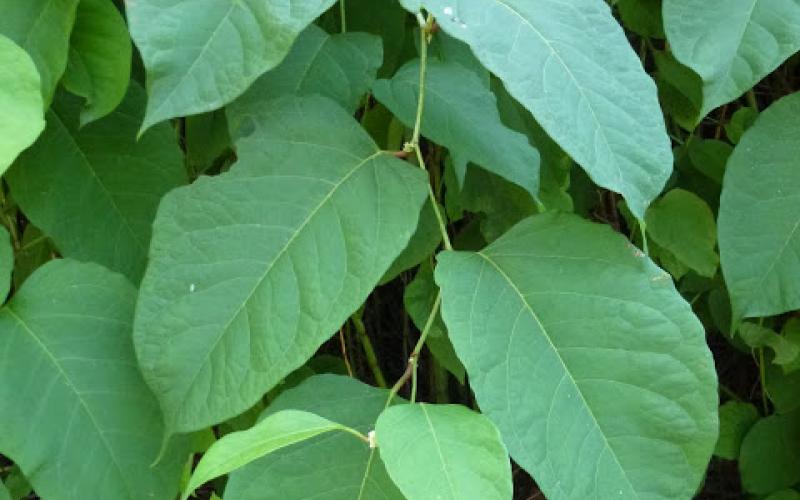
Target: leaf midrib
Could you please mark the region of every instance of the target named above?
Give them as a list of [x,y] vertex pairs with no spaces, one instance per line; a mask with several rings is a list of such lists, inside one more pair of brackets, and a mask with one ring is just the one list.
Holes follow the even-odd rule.
[[12,317],[36,343],[49,359],[83,408],[97,434],[100,438],[117,471],[119,477],[121,477],[129,498],[132,500],[138,500],[131,493],[130,485],[128,484],[126,475],[123,469],[120,465],[114,452],[99,424],[86,401],[81,397],[81,393],[72,382],[67,373],[61,365],[55,355],[49,350],[47,346],[13,309],[11,304],[7,304],[5,309]]
[[268,264],[266,270],[257,280],[237,309],[233,312],[225,325],[220,329],[219,333],[201,361],[194,364],[197,368],[188,384],[180,404],[181,411],[188,397],[190,390],[195,384],[200,373],[207,363],[212,352],[214,352],[219,343],[225,336],[230,326],[250,301],[255,293],[267,278],[275,264],[279,261],[310,222],[322,208],[333,196],[354,174],[371,161],[381,155],[384,151],[378,150],[371,155],[357,163],[340,181],[332,185],[328,194],[322,199],[297,228],[297,229]]
[[622,474],[625,478],[631,491],[635,493],[639,499],[638,491],[637,491],[619,460],[604,432],[571,372],[568,368],[558,349],[556,347],[540,319],[526,299],[524,295],[509,276],[503,271],[501,267],[488,256],[482,252],[476,252],[479,256],[493,267],[515,292],[526,309],[537,324],[543,335],[547,341],[562,367],[567,377],[575,388],[580,399],[596,427],[610,453]]

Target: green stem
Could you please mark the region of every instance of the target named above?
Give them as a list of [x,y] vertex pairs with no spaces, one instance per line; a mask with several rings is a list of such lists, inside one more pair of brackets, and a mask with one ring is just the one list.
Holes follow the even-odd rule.
[[763,410],[765,417],[768,413],[768,405],[766,383],[766,376],[763,347],[757,349],[761,390],[761,395]]
[[346,0],[339,0],[340,11],[341,31],[342,33],[346,33],[347,29],[346,20]]
[[386,388],[387,384],[381,369],[373,346],[366,332],[365,326],[362,320],[360,311],[351,316],[351,320],[356,330],[358,338],[366,355],[367,363],[372,372],[377,385],[382,388]]
[[753,108],[756,112],[759,112],[759,109],[757,100],[753,89],[751,88],[746,94],[746,99],[749,106]]
[[391,389],[386,404],[387,408],[394,397],[408,380],[412,379],[412,391],[411,398],[412,404],[416,399],[417,369],[418,359],[422,349],[429,334],[437,314],[438,314],[441,302],[441,296],[438,292],[437,295],[423,329],[421,335],[416,344],[414,349],[409,357],[408,363],[405,371]]

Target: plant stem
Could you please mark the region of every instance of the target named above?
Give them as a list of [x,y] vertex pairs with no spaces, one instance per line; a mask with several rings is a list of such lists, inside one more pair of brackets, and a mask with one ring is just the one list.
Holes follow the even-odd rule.
[[376,384],[382,388],[386,388],[387,384],[381,369],[375,352],[372,344],[366,332],[365,326],[362,320],[360,310],[351,316],[351,320],[356,330],[358,338],[366,355],[367,363],[374,376]]
[[761,396],[764,415],[768,415],[768,405],[766,384],[765,382],[766,376],[766,372],[764,366],[764,357],[763,348],[758,348],[758,361],[760,378],[761,392]]
[[394,397],[408,380],[412,378],[412,388],[411,401],[415,403],[416,395],[417,365],[419,356],[432,327],[434,321],[439,311],[441,300],[441,296],[438,292],[420,337],[417,342],[414,349],[409,357],[408,363],[405,371],[391,389],[385,406],[388,407]]
[[749,106],[753,108],[756,112],[759,112],[758,102],[757,101],[754,90],[751,88],[746,94],[746,99]]
[[347,29],[346,20],[346,0],[339,0],[340,11],[341,31],[342,33],[346,33]]

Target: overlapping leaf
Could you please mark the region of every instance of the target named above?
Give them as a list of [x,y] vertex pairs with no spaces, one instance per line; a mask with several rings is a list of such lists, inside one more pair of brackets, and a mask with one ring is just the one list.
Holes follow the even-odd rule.
[[69,91],[86,99],[86,107],[81,113],[81,126],[107,115],[116,108],[125,97],[130,78],[132,47],[126,24],[113,2],[106,0],[81,0],[78,6],[76,23],[71,36],[69,57],[63,83]]
[[226,110],[233,131],[237,131],[242,116],[247,114],[257,103],[286,95],[296,95],[301,96],[319,94],[332,99],[349,111],[355,111],[362,97],[371,86],[382,61],[381,38],[363,33],[352,33],[329,35],[315,25],[310,25],[298,38],[284,61],[277,67],[261,77],[240,97],[235,100]]
[[481,252],[448,252],[440,256],[435,277],[442,290],[443,316],[457,353],[464,364],[481,410],[497,424],[515,461],[530,471],[549,499],[596,498],[691,498],[702,477],[717,438],[716,381],[712,359],[705,342],[702,326],[672,285],[671,278],[649,261],[640,251],[610,229],[570,215],[546,213],[526,219]]
[[735,318],[768,316],[800,308],[800,282],[797,278],[800,273],[800,176],[798,172],[798,145],[800,141],[800,92],[779,100],[762,113],[753,126],[744,134],[729,160],[724,179],[718,222],[720,254],[722,269],[730,295]]
[[510,94],[526,107],[550,136],[583,167],[597,184],[622,194],[637,217],[641,219],[650,201],[659,194],[670,174],[672,166],[669,141],[657,100],[656,89],[603,0],[460,0],[403,0],[405,7],[416,12],[421,6],[428,10],[447,33],[467,43],[481,62],[503,81]]
[[249,408],[259,397],[306,360],[357,309],[407,243],[415,228],[428,190],[424,173],[380,150],[353,118],[330,100],[318,97],[271,100],[254,110],[252,134],[238,142],[239,163],[229,172],[213,178],[202,178],[189,187],[174,190],[163,199],[155,222],[150,264],[141,287],[134,337],[145,377],[159,397],[171,431],[192,431],[231,417]]
[[[318,437],[275,452],[233,472],[226,487],[224,500],[303,500],[313,498],[325,498],[329,500],[400,500],[404,498],[388,476],[377,449],[370,449],[350,436],[336,433]],[[373,429],[378,416],[384,408],[389,391],[371,387],[349,377],[332,375],[319,375],[310,378],[294,389],[288,390],[272,403],[263,417],[288,409],[308,411],[366,433]]]
[[181,467],[188,455],[182,444],[172,446],[157,466],[150,466],[160,449],[163,426],[159,408],[137,369],[131,338],[131,328],[136,291],[124,278],[97,265],[59,259],[45,265],[30,277],[22,288],[0,312],[0,424],[0,452],[17,462],[41,498],[72,500],[93,498],[113,500],[172,499],[176,495]]
[[147,72],[148,104],[143,129],[166,119],[209,111],[223,106],[243,93],[260,75],[276,66],[284,59],[298,34],[336,0],[289,0],[282,2],[267,2],[260,0],[219,1],[215,0],[135,0],[126,5],[131,34],[142,56]]
[[704,80],[703,103],[697,119],[701,119],[714,108],[738,98],[800,48],[800,6],[795,0],[750,0],[739,2],[708,2],[704,0],[664,0],[663,11],[666,34],[675,57],[693,70]]
[[30,146],[45,127],[43,104],[40,86],[40,78],[34,63],[25,51],[0,33],[0,67],[4,68],[0,81],[0,112],[2,116],[0,123],[0,176],[4,173],[21,151]]
[[381,414],[376,423],[376,436],[381,456],[389,474],[409,500],[423,500],[430,499],[453,500],[483,499],[488,500],[510,500],[512,496],[511,470],[508,456],[497,429],[489,419],[462,406],[415,404],[394,406]]
[[7,176],[13,195],[28,218],[54,240],[62,255],[80,260],[94,261],[128,276],[133,282],[138,283],[144,270],[153,219],[161,196],[169,190],[186,182],[186,173],[172,130],[165,124],[154,129],[137,140],[136,134],[145,98],[143,90],[133,82],[126,98],[119,108],[104,119],[79,129],[82,100],[62,92],[47,116],[47,128],[38,142],[21,156]]
[[[539,155],[523,135],[505,127],[501,122],[494,96],[475,74],[459,64],[429,61],[427,65],[426,78],[424,118],[422,122],[422,134],[439,144],[449,148],[454,158],[454,165],[459,181],[463,184],[468,162],[473,162],[523,187],[534,197],[538,197],[539,177]],[[411,128],[414,124],[419,96],[419,61],[412,61],[401,68],[391,80],[379,80],[373,88],[374,96]]]
[[36,66],[40,75],[41,92],[45,106],[49,106],[55,92],[56,87],[66,67],[71,31],[74,23],[79,0],[0,0],[0,35],[4,35],[12,40],[29,54]]

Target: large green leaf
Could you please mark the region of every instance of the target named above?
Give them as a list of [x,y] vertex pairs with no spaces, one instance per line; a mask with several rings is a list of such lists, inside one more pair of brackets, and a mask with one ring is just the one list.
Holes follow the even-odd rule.
[[712,2],[704,0],[664,0],[663,10],[666,34],[675,57],[696,72],[704,80],[703,103],[698,120],[717,107],[737,98],[777,67],[787,58],[800,49],[800,5],[794,0],[755,0]]
[[707,203],[693,193],[682,189],[673,189],[654,203],[646,213],[647,232],[658,245],[672,254],[681,262],[702,276],[713,277],[716,272],[719,259],[715,251],[716,243],[716,226],[713,213]]
[[722,269],[729,290],[735,318],[773,315],[800,308],[800,281],[796,278],[800,273],[800,167],[797,154],[800,141],[800,92],[777,101],[758,117],[755,123],[743,136],[730,158],[724,179],[718,220],[720,253]]
[[656,89],[604,0],[462,0],[403,0],[411,10],[421,5],[434,15],[440,26],[449,34],[467,43],[481,62],[503,81],[510,94],[528,109],[548,134],[583,167],[597,184],[622,194],[637,217],[641,219],[648,205],[661,191],[673,168],[670,145],[657,99]]
[[12,500],[7,488],[6,487],[3,483],[4,482],[0,481],[0,500]]
[[41,91],[46,109],[52,99],[57,85],[65,69],[67,63],[70,35],[75,20],[76,10],[79,0],[0,0],[0,34],[7,36],[21,47],[29,54],[36,66],[41,77]]
[[[251,428],[243,431],[235,432],[226,435],[212,445],[205,453],[195,469],[182,497],[186,500],[193,491],[206,482],[217,477],[224,475],[275,451],[329,432],[338,431],[352,434],[351,438],[362,436],[359,432],[348,427],[312,413],[295,410],[284,410],[268,416]],[[368,446],[362,442],[362,446]]]
[[21,152],[33,143],[45,127],[42,96],[41,96],[39,75],[33,62],[26,52],[9,39],[0,34],[0,65],[5,75],[0,82],[0,132],[0,174],[1,176]]
[[163,425],[157,403],[139,373],[131,340],[131,324],[137,291],[121,276],[96,265],[56,259],[34,273],[0,313],[0,428],[0,451],[18,463],[40,496],[46,499],[81,500],[89,498],[115,500],[172,499],[177,492],[180,470],[189,453],[181,442],[172,446],[157,466],[151,466],[161,444]]
[[80,120],[83,125],[107,115],[117,107],[125,96],[130,79],[132,46],[125,22],[114,4],[108,0],[80,0],[74,29],[71,36],[69,57],[62,83],[69,91],[86,99],[86,108],[82,111]]
[[749,430],[759,420],[759,413],[755,406],[749,403],[737,401],[730,401],[720,406],[719,411],[720,426],[719,431],[719,437],[714,450],[714,455],[729,460],[738,460],[740,449],[742,441]]
[[717,400],[715,371],[702,326],[672,285],[672,280],[629,242],[606,226],[594,224],[569,214],[547,213],[524,220],[481,252],[446,252],[440,256],[435,278],[442,291],[442,313],[455,349],[465,366],[481,410],[497,424],[513,458],[532,474],[549,499],[598,498],[637,498],[666,499],[691,497],[702,478],[717,437]]
[[392,407],[382,413],[376,422],[376,436],[381,456],[391,477],[409,500],[439,499],[444,500],[474,499],[489,500],[510,500],[512,496],[511,469],[507,453],[497,429],[487,417],[458,405],[405,404]]
[[53,239],[62,255],[80,260],[94,261],[128,276],[134,283],[138,283],[144,270],[153,219],[161,196],[174,187],[186,183],[186,175],[179,149],[169,126],[163,124],[137,140],[136,135],[145,99],[143,89],[131,82],[127,97],[115,112],[101,120],[79,129],[82,100],[64,93],[59,94],[52,110],[47,113],[47,128],[38,142],[21,156],[7,176],[14,197],[19,203],[27,217]]
[[773,415],[760,420],[751,428],[741,445],[739,464],[743,487],[749,492],[757,494],[767,494],[800,483],[800,411],[782,415]]
[[287,95],[296,95],[300,96],[318,94],[331,98],[349,111],[355,111],[364,95],[372,84],[382,60],[381,38],[363,33],[352,33],[329,35],[316,25],[310,25],[298,38],[286,58],[278,67],[262,76],[240,97],[231,103],[226,110],[232,130],[236,131],[243,116],[259,102]]
[[278,65],[288,53],[297,35],[336,0],[287,0],[280,2],[257,0],[222,1],[216,0],[137,0],[126,3],[131,34],[147,69],[148,104],[142,130],[166,119],[209,111],[223,106],[240,95],[262,74]]
[[333,102],[321,97],[277,99],[254,109],[255,132],[238,142],[239,163],[228,173],[212,178],[201,178],[191,186],[175,190],[163,199],[155,222],[148,269],[142,284],[137,311],[135,341],[145,377],[160,399],[171,431],[192,431],[226,419],[246,410],[265,392],[306,361],[361,304],[411,238],[427,193],[425,173],[379,150],[359,124]]
[[[340,433],[317,437],[272,453],[232,473],[225,490],[224,500],[306,500],[316,498],[331,500],[400,500],[404,498],[388,476],[377,450],[368,448],[351,437]],[[317,375],[308,379],[298,386],[281,394],[264,412],[265,417],[287,409],[308,411],[366,433],[373,429],[378,416],[385,407],[388,391],[369,386],[349,377],[333,375]]]
[[[421,130],[423,135],[450,149],[459,181],[463,184],[468,162],[473,162],[523,187],[534,197],[538,197],[539,177],[539,155],[523,135],[504,126],[501,121],[494,96],[489,89],[474,73],[457,63],[444,63],[432,60],[427,63],[424,117]],[[378,80],[373,89],[376,98],[380,101],[408,126],[413,127],[416,115],[419,92],[419,60],[405,64],[391,80]]]

